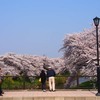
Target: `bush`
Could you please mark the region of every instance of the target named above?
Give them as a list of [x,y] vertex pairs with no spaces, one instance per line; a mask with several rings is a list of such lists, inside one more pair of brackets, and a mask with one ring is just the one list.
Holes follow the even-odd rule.
[[64,88],[64,84],[66,81],[66,77],[62,76],[58,76],[55,78],[56,84],[56,88],[57,88],[59,89]]

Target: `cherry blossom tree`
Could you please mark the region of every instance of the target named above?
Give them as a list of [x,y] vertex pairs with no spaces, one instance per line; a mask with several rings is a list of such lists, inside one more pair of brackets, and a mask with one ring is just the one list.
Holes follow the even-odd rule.
[[[70,72],[72,77],[69,77],[67,81],[66,80],[65,88],[70,87],[71,83],[72,82],[74,78],[73,76],[76,76],[77,72],[80,72],[81,75],[96,75],[96,66],[97,68],[96,63],[96,33],[94,25],[91,29],[85,30],[83,32],[71,34],[67,34],[64,39],[63,43],[63,47],[61,49],[64,54],[64,56],[65,64],[67,68]],[[100,34],[99,36],[99,44],[100,42]],[[100,33],[100,26],[99,28],[99,35]],[[100,43],[99,46],[100,48]]]
[[35,56],[31,55],[20,55],[13,53],[7,53],[7,54],[0,56],[0,68],[2,68],[3,72],[2,70],[3,75],[7,75],[5,74],[9,73],[9,75],[13,76],[17,76],[15,75],[19,76],[24,74],[28,76],[39,76],[39,75],[41,71],[41,70],[45,69],[45,71],[48,67],[49,66],[50,66],[55,70],[57,74],[64,71],[65,66],[64,64],[64,60],[61,58],[51,58],[44,56],[39,56],[33,55]]

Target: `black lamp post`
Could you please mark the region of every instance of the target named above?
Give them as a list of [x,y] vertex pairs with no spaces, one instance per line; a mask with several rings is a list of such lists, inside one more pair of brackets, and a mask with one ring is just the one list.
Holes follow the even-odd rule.
[[99,22],[100,18],[96,17],[93,19],[93,20],[96,27],[96,38],[97,50],[97,85],[98,93],[95,95],[100,96],[100,72],[99,59],[99,49],[98,36],[98,30]]

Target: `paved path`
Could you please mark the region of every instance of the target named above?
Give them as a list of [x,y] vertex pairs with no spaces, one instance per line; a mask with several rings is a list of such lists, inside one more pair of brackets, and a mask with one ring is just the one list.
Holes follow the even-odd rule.
[[32,90],[34,91],[23,90],[19,90],[21,91],[5,91],[4,95],[2,96],[5,97],[95,97],[95,93],[96,95],[97,91],[91,91],[93,90],[88,91],[87,89],[87,91],[77,90],[67,90],[69,91],[65,90],[61,91],[62,90],[58,90],[55,92],[45,91],[47,92],[37,91]]

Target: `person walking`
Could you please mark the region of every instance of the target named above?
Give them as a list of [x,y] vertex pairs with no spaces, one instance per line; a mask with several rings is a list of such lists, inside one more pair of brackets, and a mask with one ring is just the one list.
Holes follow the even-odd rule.
[[44,70],[42,70],[40,74],[41,81],[41,85],[43,92],[46,92],[46,77],[47,77]]
[[2,89],[2,75],[1,77],[2,73],[1,75],[2,71],[0,67],[0,96],[4,96],[1,94],[5,94],[4,93]]
[[54,69],[51,68],[51,66],[49,66],[47,72],[47,76],[49,83],[49,90],[54,92],[55,90],[55,77],[56,73],[55,73]]

